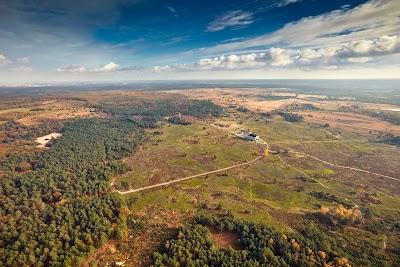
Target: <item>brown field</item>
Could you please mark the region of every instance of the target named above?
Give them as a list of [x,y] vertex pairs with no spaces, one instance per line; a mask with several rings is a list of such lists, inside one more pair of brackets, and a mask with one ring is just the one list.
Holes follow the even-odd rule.
[[237,234],[229,231],[219,232],[216,227],[208,227],[212,235],[211,234],[211,239],[215,242],[218,248],[225,248],[232,247],[233,249],[240,250],[240,246],[235,242],[241,237]]
[[[294,102],[299,102],[299,100],[294,98],[293,99],[275,100],[264,100],[259,98],[260,95],[265,94],[267,90],[265,90],[254,88],[244,89],[201,89],[179,90],[175,90],[165,91],[168,93],[175,93],[184,95],[190,98],[195,99],[211,100],[215,103],[226,107],[230,105],[244,106],[254,111],[258,110],[267,112],[278,108],[282,108]],[[278,95],[282,95],[282,93],[276,93]],[[283,93],[286,97],[287,94]],[[306,100],[305,103],[309,103]]]
[[[277,109],[282,109],[294,103],[303,104],[312,104],[322,109],[335,110],[341,107],[348,107],[356,105],[362,108],[365,108],[373,110],[386,110],[397,109],[400,107],[385,104],[363,103],[352,101],[355,99],[346,99],[334,101],[321,100],[328,97],[327,96],[319,95],[314,95],[298,94],[296,99],[296,93],[280,92],[281,88],[263,89],[257,88],[221,89],[199,88],[200,89],[177,90],[164,91],[167,93],[174,93],[181,94],[193,99],[209,99],[216,103],[226,107],[230,105],[243,106],[253,111],[268,112]],[[278,100],[268,100],[260,97],[268,93],[273,96],[292,96],[293,98]]]
[[162,99],[164,94],[166,96],[169,94],[116,91],[102,91],[100,92],[68,93],[61,93],[56,95],[50,94],[44,94],[39,97],[34,98],[28,97],[21,97],[13,100],[6,99],[0,102],[2,108],[0,111],[0,121],[3,123],[12,119],[16,120],[26,126],[35,126],[45,122],[76,118],[101,117],[107,116],[104,113],[96,112],[91,108],[87,108],[87,105],[95,104],[108,99],[119,98],[118,102],[121,103],[125,97],[131,99],[136,97],[144,99]]
[[337,112],[315,111],[302,111],[298,113],[303,115],[306,122],[314,123],[319,124],[328,124],[333,127],[345,130],[350,132],[354,132],[362,134],[367,134],[375,132],[385,132],[400,135],[400,126],[394,125],[388,122],[383,121],[378,119],[363,115],[351,113]]
[[56,99],[52,100],[49,100],[37,103],[34,108],[43,109],[45,110],[41,111],[31,111],[24,117],[18,120],[17,121],[27,126],[37,125],[46,121],[50,121],[66,119],[73,118],[94,117],[98,117],[102,114],[94,113],[93,109],[85,108],[84,106],[85,102],[76,100],[66,99]]

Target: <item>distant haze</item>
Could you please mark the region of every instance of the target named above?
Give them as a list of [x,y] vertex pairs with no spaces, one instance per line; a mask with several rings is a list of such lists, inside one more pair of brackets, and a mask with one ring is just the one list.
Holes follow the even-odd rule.
[[207,80],[167,81],[135,81],[98,83],[94,82],[86,83],[65,83],[43,84],[26,85],[0,86],[0,93],[14,93],[19,92],[23,93],[30,92],[62,91],[118,90],[122,90],[155,91],[166,90],[200,88],[250,88],[264,88],[269,89],[278,88],[292,90],[299,92],[321,93],[327,95],[350,95],[358,93],[397,97],[400,98],[400,79],[370,79],[358,80],[354,79],[342,80],[303,80],[281,80],[277,79],[275,80]]

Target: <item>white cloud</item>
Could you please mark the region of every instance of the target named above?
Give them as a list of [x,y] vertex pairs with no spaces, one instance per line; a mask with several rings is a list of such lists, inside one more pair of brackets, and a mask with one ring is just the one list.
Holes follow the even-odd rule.
[[31,57],[19,57],[21,58],[17,58],[17,61],[21,63],[30,63],[31,61]]
[[372,56],[389,54],[396,53],[400,53],[400,35],[395,35],[391,36],[384,36],[377,39],[371,40],[365,40],[353,41],[343,46],[338,52],[338,56],[351,57],[356,57]]
[[303,0],[282,0],[280,1],[275,4],[274,5],[274,6],[279,7],[281,7],[291,4],[302,1]]
[[167,6],[168,11],[176,18],[180,17],[179,16],[177,11],[174,7],[170,6]]
[[112,62],[107,63],[109,64],[102,65],[99,67],[92,70],[95,72],[112,72],[118,70],[119,66],[120,67],[119,65]]
[[66,67],[60,68],[59,69],[58,67],[57,72],[67,72],[78,73],[82,73],[87,71],[85,67],[73,65],[71,65]]
[[90,68],[82,66],[72,65],[66,67],[62,67],[57,69],[57,72],[81,73],[107,73],[111,72],[130,71],[137,71],[145,69],[143,68],[145,67],[135,65],[122,67],[122,66],[113,62],[109,62],[109,63],[94,68]]
[[30,63],[31,58],[29,57],[23,57],[21,58],[17,58],[17,61],[21,63]]
[[6,65],[12,63],[12,62],[8,60],[5,56],[0,54],[0,66]]
[[400,18],[399,14],[400,6],[400,1],[394,0],[372,0],[352,9],[344,8],[317,16],[304,18],[298,21],[289,23],[277,31],[242,41],[221,44],[201,50],[202,53],[211,54],[218,54],[251,49],[278,45],[288,47],[307,47],[314,48],[329,47],[357,40],[376,38],[386,35],[394,35],[400,33]]
[[348,61],[346,62],[357,63],[364,63],[374,60],[370,57],[352,57],[345,59]]
[[270,48],[262,57],[262,59],[269,63],[272,66],[285,66],[289,65],[293,63],[293,61],[290,57],[290,55],[287,51],[287,50],[279,48]]
[[214,32],[224,30],[225,28],[232,27],[236,27],[245,26],[253,23],[254,14],[250,12],[239,10],[234,10],[236,11],[232,11],[228,12],[221,16],[215,19],[215,20],[208,24],[206,31],[209,32]]

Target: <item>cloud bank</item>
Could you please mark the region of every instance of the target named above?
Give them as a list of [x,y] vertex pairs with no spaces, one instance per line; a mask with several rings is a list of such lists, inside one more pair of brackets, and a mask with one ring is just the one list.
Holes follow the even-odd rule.
[[183,71],[216,70],[247,69],[274,68],[280,68],[327,69],[335,69],[339,66],[347,66],[353,64],[360,65],[360,63],[379,61],[382,56],[400,53],[400,35],[394,35],[392,36],[383,36],[377,39],[367,40],[352,41],[336,47],[325,47],[317,49],[306,48],[302,49],[289,49],[272,47],[261,53],[253,53],[240,55],[232,54],[233,55],[201,59],[197,62],[185,64],[178,64],[161,67],[158,66],[153,68],[154,71]]
[[376,39],[352,41],[339,46],[331,47],[325,47],[317,49],[306,48],[302,49],[289,49],[274,47],[267,49],[263,53],[235,54],[210,58],[204,58],[192,63],[177,64],[162,66],[156,66],[147,68],[140,66],[129,66],[123,67],[113,62],[94,68],[88,68],[80,66],[72,66],[60,68],[56,71],[63,72],[83,73],[92,72],[96,73],[105,72],[134,71],[155,72],[162,72],[169,71],[176,72],[199,71],[226,70],[236,70],[269,69],[273,68],[288,69],[298,68],[310,70],[313,69],[336,69],[340,66],[347,66],[354,65],[358,66],[363,63],[374,62],[378,61],[383,57],[387,55],[400,53],[400,35],[395,35],[391,36],[383,36]]

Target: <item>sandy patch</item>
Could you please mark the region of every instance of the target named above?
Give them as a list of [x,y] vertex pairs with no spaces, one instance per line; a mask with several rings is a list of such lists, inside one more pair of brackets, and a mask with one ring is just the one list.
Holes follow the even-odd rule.
[[216,227],[208,227],[212,235],[211,234],[211,239],[216,242],[217,247],[220,248],[225,248],[232,247],[233,249],[240,250],[240,246],[237,244],[237,240],[241,237],[237,234],[232,232],[227,231],[219,232],[218,231]]
[[60,133],[51,133],[51,134],[40,137],[35,140],[35,142],[39,143],[40,145],[36,146],[39,147],[44,148],[49,141],[53,138],[56,139],[62,136],[62,134]]

